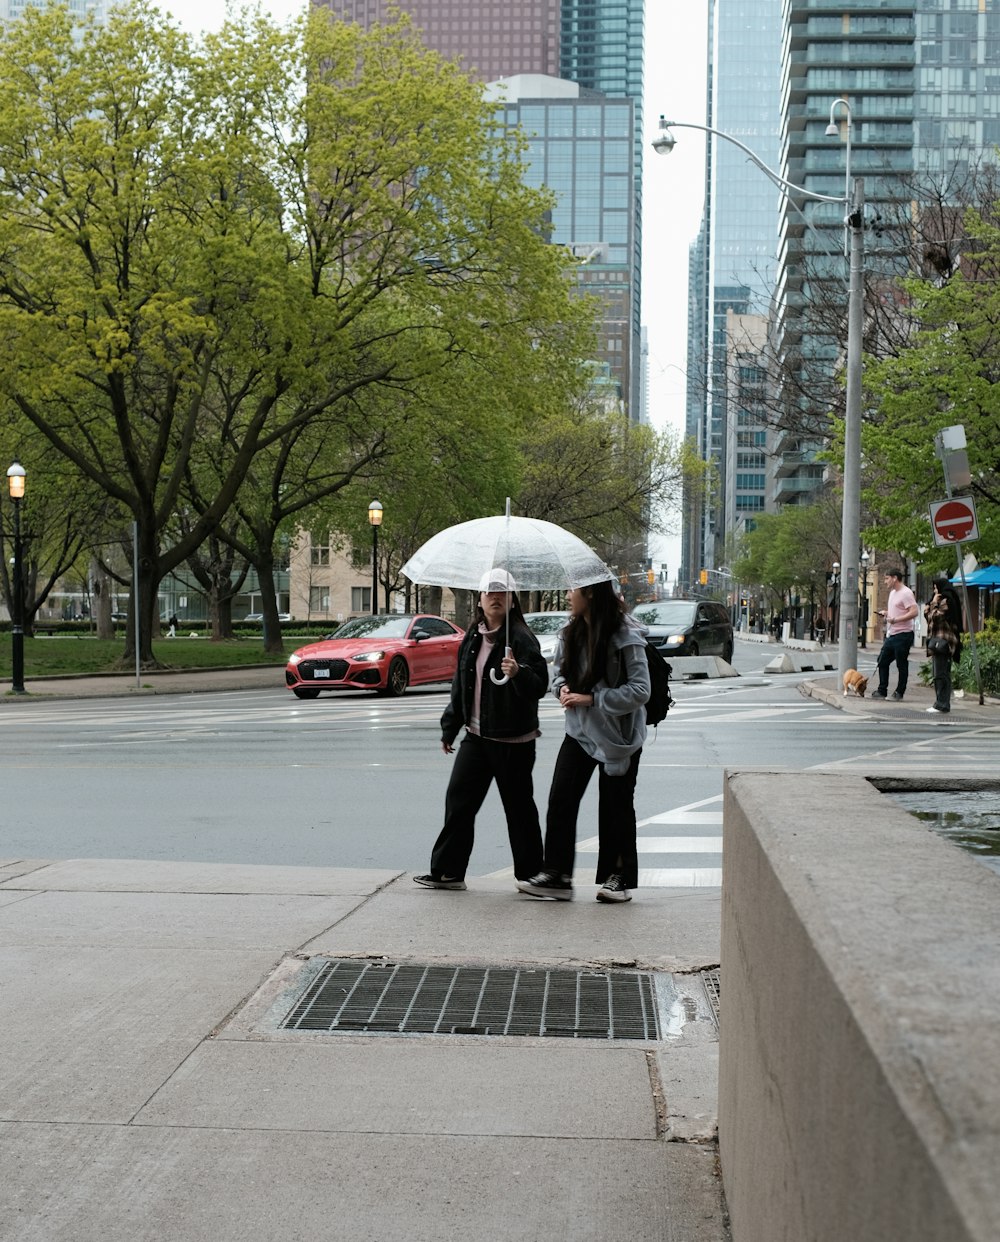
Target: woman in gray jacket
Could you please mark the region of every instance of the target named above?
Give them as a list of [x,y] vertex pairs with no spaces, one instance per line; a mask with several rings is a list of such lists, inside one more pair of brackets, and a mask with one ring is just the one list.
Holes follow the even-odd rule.
[[566,735],[557,757],[548,804],[543,871],[516,886],[529,895],[567,900],[573,898],[572,878],[579,807],[594,769],[599,768],[599,849],[596,878],[599,902],[628,902],[638,878],[634,792],[641,751],[646,736],[645,705],[651,692],[643,629],[625,614],[624,603],[609,580],[569,591],[570,622],[562,629],[553,664],[553,692],[565,710]]

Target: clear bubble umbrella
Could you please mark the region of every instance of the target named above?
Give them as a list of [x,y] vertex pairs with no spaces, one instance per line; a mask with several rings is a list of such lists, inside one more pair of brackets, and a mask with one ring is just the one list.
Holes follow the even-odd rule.
[[[512,590],[564,590],[613,579],[614,575],[593,549],[577,536],[557,525],[540,519],[511,516],[509,498],[505,514],[467,521],[442,530],[426,542],[402,567],[402,572],[415,583],[478,590],[491,570],[502,569],[513,579]],[[510,585],[500,581],[499,590]]]

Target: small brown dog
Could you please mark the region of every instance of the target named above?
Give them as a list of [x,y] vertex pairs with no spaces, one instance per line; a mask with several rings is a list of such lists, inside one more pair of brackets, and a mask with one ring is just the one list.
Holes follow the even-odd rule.
[[864,697],[868,683],[868,679],[864,677],[855,669],[850,669],[845,672],[843,679],[843,695],[846,696],[851,693],[855,694],[858,697]]

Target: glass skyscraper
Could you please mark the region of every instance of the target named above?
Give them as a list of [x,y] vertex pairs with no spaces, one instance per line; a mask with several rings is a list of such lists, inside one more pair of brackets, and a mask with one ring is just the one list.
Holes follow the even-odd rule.
[[[699,340],[706,356],[699,369],[701,383],[692,386],[690,375],[698,360],[689,356],[687,435],[695,437],[701,456],[715,465],[719,478],[700,506],[685,504],[680,580],[684,590],[696,584],[700,568],[713,569],[723,562],[726,537],[764,507],[765,454],[760,444],[738,444],[727,429],[727,315],[767,314],[773,292],[777,252],[778,190],[735,145],[707,134],[706,208],[698,252],[708,272],[697,280],[702,294],[689,302],[689,340]],[[780,12],[774,0],[709,0],[707,124],[738,139],[771,168],[779,163],[780,105],[778,71],[781,40]],[[729,458],[736,447],[740,459]]]
[[627,401],[631,391],[639,391],[639,358],[630,347],[635,291],[632,276],[635,221],[632,176],[634,110],[629,99],[610,99],[568,81],[536,75],[516,75],[489,86],[490,95],[499,99],[505,124],[520,127],[528,137],[526,183],[547,187],[558,196],[551,215],[552,241],[570,248],[581,262],[575,272],[580,288],[600,301],[602,309],[597,357],[617,383],[618,395],[637,420],[641,415],[641,403]]
[[[623,400],[632,419],[641,417],[641,314],[640,291],[642,219],[642,114],[644,35],[644,0],[394,0],[325,0],[329,7],[344,18],[366,26],[387,19],[393,7],[409,13],[426,43],[449,58],[459,58],[466,71],[486,84],[522,75],[547,75],[613,99],[628,99],[632,110],[630,163],[616,182],[616,202],[588,203],[580,181],[578,197],[559,204],[556,240],[569,236],[574,244],[601,243],[617,254],[623,214],[630,215],[627,287],[621,294],[601,299],[627,311],[623,348],[626,364],[615,369],[624,381]],[[607,344],[623,334],[616,318],[598,327]],[[579,157],[595,168],[598,157],[580,145]],[[531,111],[520,119],[528,138],[532,138]],[[602,282],[608,290],[618,282],[618,275],[610,275]],[[561,186],[545,183],[561,195]],[[621,203],[622,189],[630,201]],[[619,135],[611,139],[617,149]]]

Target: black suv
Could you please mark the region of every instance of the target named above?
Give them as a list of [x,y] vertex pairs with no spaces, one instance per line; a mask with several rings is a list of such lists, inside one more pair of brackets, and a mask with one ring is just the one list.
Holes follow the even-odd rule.
[[634,619],[647,628],[649,642],[665,655],[693,656],[698,655],[718,655],[728,662],[732,661],[734,645],[734,632],[728,611],[724,605],[715,601],[672,599],[637,606],[633,611]]

